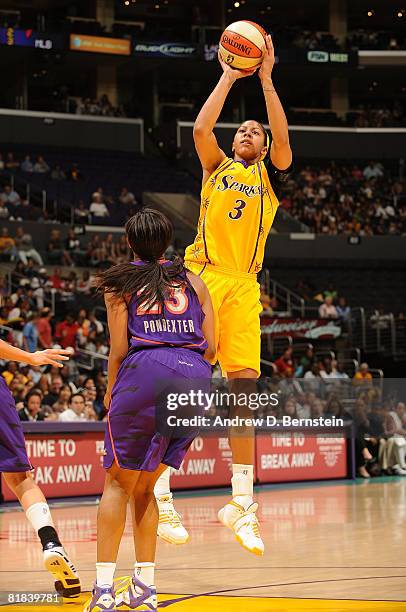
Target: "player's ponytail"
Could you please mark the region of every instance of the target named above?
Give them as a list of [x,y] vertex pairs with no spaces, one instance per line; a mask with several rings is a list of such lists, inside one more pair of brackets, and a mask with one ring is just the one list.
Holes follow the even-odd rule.
[[112,293],[127,300],[135,295],[142,295],[142,301],[147,309],[157,302],[164,309],[164,303],[173,288],[189,285],[182,261],[177,257],[169,263],[165,262],[161,259],[171,242],[173,233],[173,226],[169,219],[162,213],[154,209],[144,208],[128,220],[125,227],[128,243],[134,254],[140,261],[118,264],[107,270],[97,275],[95,285],[98,291]]

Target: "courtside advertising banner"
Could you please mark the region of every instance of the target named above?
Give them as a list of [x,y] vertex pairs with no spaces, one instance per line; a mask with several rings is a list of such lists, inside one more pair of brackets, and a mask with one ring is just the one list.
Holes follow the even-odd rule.
[[[86,432],[85,433],[59,434],[25,434],[27,453],[34,470],[34,479],[41,488],[47,498],[95,495],[101,494],[104,485],[105,471],[102,465],[104,445],[104,432]],[[15,500],[15,497],[2,480],[2,491],[5,501]]]
[[301,432],[292,432],[283,434],[275,433],[268,435],[257,435],[256,440],[257,478],[260,483],[266,483],[339,478],[345,478],[347,474],[347,439],[339,434],[330,435],[326,434],[314,435],[307,435]]
[[221,486],[226,486],[230,482],[232,461],[232,455],[227,438],[202,437],[198,436],[193,442],[179,470],[172,470],[172,477],[171,481],[174,487],[179,489]]
[[111,38],[77,34],[70,34],[70,50],[74,51],[118,55],[130,56],[131,51],[131,42],[127,39]]
[[[34,468],[34,479],[40,486],[47,498],[70,497],[101,495],[105,477],[105,471],[102,466],[104,451],[104,432],[40,434],[25,434],[28,456]],[[340,478],[345,478],[347,474],[346,452],[347,440],[339,434],[315,436],[297,432],[286,434],[260,434],[256,436],[256,481],[264,483]],[[194,489],[214,487],[228,487],[230,483],[232,459],[231,451],[227,437],[215,437],[202,435],[194,440],[179,470],[172,470],[172,485],[174,489]],[[15,497],[2,479],[2,493],[5,501],[14,501]]]
[[55,49],[62,49],[64,46],[64,38],[61,34],[57,34],[44,32],[37,32],[32,29],[21,29],[10,27],[2,27],[0,30],[0,45],[20,47],[29,47],[49,51]]
[[184,43],[162,42],[137,42],[134,46],[134,53],[136,56],[161,58],[167,57],[168,58],[186,58],[197,57],[199,53],[199,47],[192,43],[188,44]]
[[327,319],[293,318],[281,318],[261,316],[261,334],[269,334],[274,337],[286,336],[290,336],[294,338],[321,339],[333,339],[341,336],[341,328],[336,321]]

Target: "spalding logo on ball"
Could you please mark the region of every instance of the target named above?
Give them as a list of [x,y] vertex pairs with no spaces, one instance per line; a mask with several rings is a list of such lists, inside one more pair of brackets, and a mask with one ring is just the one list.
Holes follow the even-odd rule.
[[250,21],[238,21],[229,25],[223,33],[220,39],[219,50],[221,59],[233,68],[243,70],[249,70],[261,64],[266,46],[265,40],[266,34],[265,30],[259,25]]

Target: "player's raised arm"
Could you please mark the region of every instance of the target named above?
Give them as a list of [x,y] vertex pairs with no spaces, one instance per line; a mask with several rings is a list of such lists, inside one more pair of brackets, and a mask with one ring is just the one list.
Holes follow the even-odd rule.
[[203,183],[225,158],[225,154],[219,147],[215,136],[213,130],[223,108],[225,101],[230,90],[235,81],[240,78],[252,75],[257,70],[255,69],[244,71],[233,69],[229,66],[219,57],[223,72],[216,86],[203,106],[199,113],[194,125],[193,135],[196,148],[203,170]]
[[38,351],[31,353],[8,344],[2,340],[0,340],[0,359],[15,361],[25,363],[32,365],[51,365],[59,367],[63,367],[62,361],[69,360],[70,351],[62,349],[47,349],[43,351]]
[[266,103],[268,119],[272,135],[272,140],[270,157],[272,162],[275,167],[281,170],[287,169],[292,164],[292,153],[289,141],[288,122],[280,100],[274,86],[272,78],[272,72],[275,61],[274,53],[274,49],[271,36],[267,34],[266,41],[266,49],[264,57],[259,73]]

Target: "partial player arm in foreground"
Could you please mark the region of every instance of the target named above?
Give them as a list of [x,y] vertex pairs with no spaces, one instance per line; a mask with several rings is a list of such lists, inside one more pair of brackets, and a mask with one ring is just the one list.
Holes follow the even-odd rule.
[[272,135],[272,140],[270,157],[273,165],[280,170],[286,170],[292,164],[292,152],[289,141],[288,122],[282,105],[274,86],[272,78],[272,72],[275,60],[274,51],[271,35],[267,35],[266,40],[266,51],[259,73],[263,89],[266,104],[268,119]]
[[128,317],[128,312],[127,305],[124,299],[111,293],[105,293],[105,301],[107,312],[107,318],[110,337],[110,351],[108,361],[108,383],[104,403],[107,410],[110,403],[112,389],[116,380],[118,371],[121,364],[128,352],[128,338],[127,333]]
[[216,86],[203,106],[195,121],[193,133],[195,145],[203,170],[203,184],[215,169],[216,169],[226,156],[224,152],[219,147],[213,131],[224,105],[225,101],[232,86],[237,79],[252,75],[256,69],[249,71],[241,71],[230,68],[219,56],[219,60],[223,70],[223,72]]
[[37,366],[40,365],[51,365],[59,367],[63,367],[62,361],[69,360],[70,351],[62,349],[48,349],[31,353],[8,344],[2,340],[0,340],[0,358],[9,361],[15,361]]
[[204,355],[205,359],[209,361],[213,360],[216,354],[215,336],[214,327],[214,313],[211,298],[207,287],[200,277],[188,272],[188,277],[194,288],[197,294],[203,311],[205,316],[202,326],[202,331],[208,345]]

